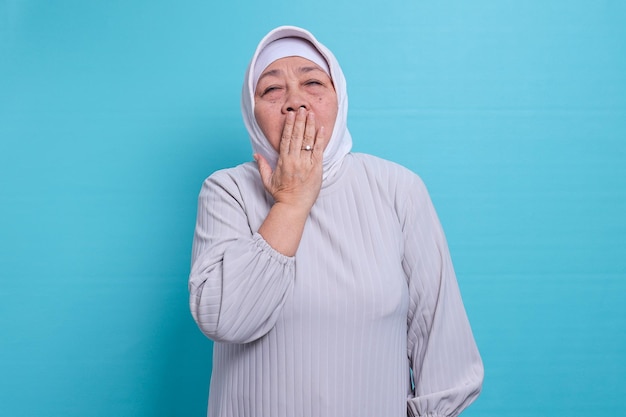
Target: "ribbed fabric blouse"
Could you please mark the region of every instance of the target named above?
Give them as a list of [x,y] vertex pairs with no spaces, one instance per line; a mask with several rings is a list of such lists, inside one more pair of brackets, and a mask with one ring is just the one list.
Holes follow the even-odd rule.
[[481,388],[484,370],[464,309],[442,229],[425,188],[418,176],[399,165],[363,154],[347,154],[334,178],[326,180],[306,223],[297,255],[288,258],[272,249],[257,232],[273,202],[264,190],[255,164],[249,163],[214,173],[204,182],[200,197],[189,284],[191,313],[203,332],[215,341],[208,413],[210,417],[361,417],[456,416],[475,399]]

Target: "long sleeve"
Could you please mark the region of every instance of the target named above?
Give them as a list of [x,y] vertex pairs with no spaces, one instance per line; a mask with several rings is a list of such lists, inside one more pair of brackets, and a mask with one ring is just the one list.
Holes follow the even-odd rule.
[[190,308],[193,317],[204,334],[215,341],[235,343],[246,343],[257,339],[265,334],[273,327],[292,286],[295,274],[294,258],[286,257],[270,247],[256,231],[269,207],[263,193],[262,186],[250,171],[244,167],[236,171],[218,171],[204,182],[199,198],[197,219],[193,244],[191,273],[189,278]]
[[402,222],[405,245],[403,267],[408,278],[410,300],[408,318],[408,352],[414,379],[414,389],[408,399],[407,411],[409,416],[456,416],[477,397],[481,389],[483,378],[483,365],[465,312],[446,241],[438,219],[425,187],[419,178],[415,177],[414,184],[408,189]]

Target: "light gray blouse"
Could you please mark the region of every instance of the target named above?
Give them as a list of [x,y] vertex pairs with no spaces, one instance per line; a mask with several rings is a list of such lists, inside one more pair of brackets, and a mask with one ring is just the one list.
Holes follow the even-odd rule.
[[476,398],[482,386],[483,367],[464,309],[442,229],[424,185],[417,175],[394,163],[364,154],[348,154],[335,176],[326,180],[307,221],[296,257],[286,257],[269,246],[257,232],[273,202],[264,190],[255,164],[249,163],[214,173],[204,183],[200,196],[189,283],[191,313],[202,331],[215,342],[208,411],[209,417],[365,417],[456,416]]

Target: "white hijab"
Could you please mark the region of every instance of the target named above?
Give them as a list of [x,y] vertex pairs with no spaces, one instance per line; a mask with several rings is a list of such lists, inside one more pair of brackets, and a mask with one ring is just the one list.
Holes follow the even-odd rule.
[[292,26],[281,26],[269,32],[260,42],[247,69],[243,86],[241,106],[245,125],[249,133],[253,151],[262,155],[274,169],[279,155],[273,148],[260,129],[254,116],[254,97],[255,93],[254,86],[255,82],[254,77],[255,69],[259,55],[267,45],[278,39],[293,37],[301,38],[310,42],[327,61],[333,83],[337,94],[338,108],[337,117],[329,143],[324,152],[323,167],[323,179],[329,178],[339,167],[344,156],[350,152],[352,144],[351,136],[347,128],[347,118],[348,102],[345,78],[338,62],[330,50],[316,40],[311,33],[303,29]]

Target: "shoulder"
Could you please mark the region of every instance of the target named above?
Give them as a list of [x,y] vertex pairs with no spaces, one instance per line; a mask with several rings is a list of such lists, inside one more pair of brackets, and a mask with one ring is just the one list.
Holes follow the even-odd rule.
[[409,169],[397,163],[373,156],[362,154],[354,154],[353,163],[355,171],[361,170],[366,173],[367,187],[380,195],[393,207],[402,230],[414,232],[419,229],[423,235],[425,229],[435,227],[436,231],[440,229],[438,218],[426,185],[418,175]]
[[252,162],[247,162],[237,166],[218,170],[212,173],[204,182],[238,182],[253,181],[258,175],[256,164]]
[[411,170],[397,163],[380,158],[372,155],[355,153],[351,155],[351,168],[358,180],[361,191],[366,190],[377,195],[390,206],[394,209],[402,225],[417,217],[427,218],[432,215],[424,215],[433,211],[432,202],[428,190],[421,178]]
[[397,190],[403,194],[411,190],[415,192],[426,192],[426,188],[420,176],[411,170],[395,162],[384,159],[373,155],[361,153],[350,153],[353,163],[353,169],[360,171],[367,176],[370,183],[374,182],[389,191]]
[[206,195],[208,193],[214,193],[217,189],[222,190],[232,195],[240,195],[251,189],[257,189],[262,186],[259,174],[255,163],[251,162],[247,162],[235,167],[223,169],[214,172],[204,180],[200,196]]

